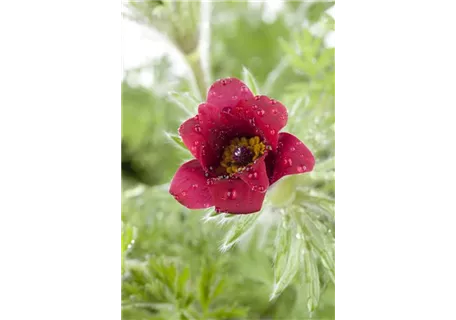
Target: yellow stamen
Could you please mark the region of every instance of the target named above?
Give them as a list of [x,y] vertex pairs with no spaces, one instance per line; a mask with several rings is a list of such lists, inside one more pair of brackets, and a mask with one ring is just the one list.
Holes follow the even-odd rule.
[[[263,144],[258,136],[253,137],[249,138],[244,137],[232,139],[229,145],[224,149],[221,163],[220,164],[220,171],[225,171],[229,174],[233,174],[246,167],[253,164],[254,161],[261,157],[264,153],[266,149],[265,145]],[[251,151],[253,155],[251,161],[247,165],[243,164],[237,163],[233,157],[234,153],[237,147],[244,147]]]

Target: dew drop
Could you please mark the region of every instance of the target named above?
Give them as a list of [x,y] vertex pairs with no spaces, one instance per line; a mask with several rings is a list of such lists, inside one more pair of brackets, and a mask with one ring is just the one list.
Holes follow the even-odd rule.
[[253,111],[254,110],[258,109],[258,105],[254,104],[252,106]]
[[203,207],[206,208],[210,207],[210,204],[209,203],[205,203],[204,202]]
[[277,132],[273,129],[271,129],[270,132],[271,135],[273,135]]
[[301,141],[298,141],[294,144],[297,146],[299,146],[303,144]]
[[192,187],[193,189],[197,189],[198,188],[198,184],[193,184]]
[[221,79],[221,83],[224,87],[227,83],[227,82],[224,78],[222,81]]
[[259,96],[255,96],[254,99],[258,101],[258,99],[259,101],[261,97]]
[[258,186],[257,185],[253,185],[251,188],[251,191],[258,191]]
[[214,91],[212,91],[211,90],[210,95],[214,96],[218,94]]
[[232,110],[232,108],[230,107],[224,107],[222,110],[223,113],[231,114]]
[[274,99],[270,99],[270,103],[273,105],[277,103],[278,102]]
[[265,112],[263,109],[260,109],[256,111],[257,115],[261,117],[262,116],[266,113]]
[[285,119],[286,121],[286,116],[285,115],[281,115],[280,118],[280,120],[284,121]]
[[273,109],[271,110],[272,114],[276,115],[278,112],[278,110],[277,109]]
[[297,171],[303,173],[301,172],[305,172],[307,168],[305,165],[300,165],[297,167]]
[[255,180],[258,179],[258,172],[253,172],[248,174],[248,178],[251,179]]
[[262,186],[259,186],[258,189],[259,192],[264,192],[265,190],[266,189]]
[[233,100],[238,100],[238,96],[234,95],[230,98]]
[[292,159],[290,158],[284,158],[283,160],[283,164],[286,166],[291,167],[293,163],[292,164]]
[[195,125],[193,129],[196,133],[200,133],[201,132],[201,128],[199,124]]
[[226,196],[227,198],[231,200],[235,200],[237,196],[237,193],[235,189],[231,189],[227,191]]
[[300,157],[303,158],[306,156],[304,154],[300,154]]
[[187,192],[186,191],[182,191],[181,193],[182,197],[186,197],[187,196]]
[[255,120],[252,118],[250,119],[249,120],[250,125],[255,126]]
[[192,152],[196,152],[197,149],[196,146],[192,146],[191,149]]
[[292,148],[291,146],[289,150],[292,152],[294,152],[296,150],[295,147],[292,146]]
[[243,85],[242,87],[241,85],[241,92],[248,92],[248,88],[247,87]]
[[197,140],[196,139],[193,143],[194,146],[198,146],[200,143],[201,142]]

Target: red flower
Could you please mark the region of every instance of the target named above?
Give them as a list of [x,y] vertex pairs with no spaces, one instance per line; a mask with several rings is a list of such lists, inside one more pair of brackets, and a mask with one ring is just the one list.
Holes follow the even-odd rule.
[[199,209],[214,206],[217,212],[227,212],[233,214],[245,214],[260,211],[268,187],[286,175],[308,172],[313,169],[315,161],[311,151],[297,138],[291,134],[278,132],[286,125],[288,117],[287,110],[281,103],[266,96],[254,96],[247,86],[236,78],[227,78],[216,81],[209,89],[207,101],[198,106],[198,115],[185,121],[178,129],[184,143],[196,159],[184,163],[177,171],[171,183],[170,192],[178,202],[190,209]]

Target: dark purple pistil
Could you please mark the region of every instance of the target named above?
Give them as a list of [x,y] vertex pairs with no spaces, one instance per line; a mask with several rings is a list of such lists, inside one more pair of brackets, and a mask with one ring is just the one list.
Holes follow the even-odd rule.
[[243,166],[247,165],[252,161],[253,155],[252,151],[248,149],[248,148],[244,146],[240,146],[235,149],[232,157],[236,164]]

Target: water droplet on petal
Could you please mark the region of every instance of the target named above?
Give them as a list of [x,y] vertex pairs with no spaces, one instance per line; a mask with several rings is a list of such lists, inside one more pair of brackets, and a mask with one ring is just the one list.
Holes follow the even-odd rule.
[[195,125],[193,129],[196,133],[200,133],[201,132],[201,128],[199,124]]
[[308,168],[304,165],[300,165],[297,167],[297,171],[303,173],[301,172],[305,172],[307,169]]
[[258,99],[259,101],[261,97],[259,96],[255,96],[254,99],[258,101]]
[[258,189],[259,192],[264,192],[265,190],[266,189],[262,186],[259,186]]
[[237,195],[237,193],[235,189],[231,189],[227,191],[226,196],[228,199],[232,200],[236,199]]
[[210,207],[210,204],[209,203],[205,203],[204,202],[203,207],[206,208]]
[[271,135],[273,135],[277,132],[273,129],[271,129],[270,132]]
[[232,108],[230,107],[224,107],[222,110],[223,113],[231,114],[232,110]]
[[222,81],[221,79],[221,83],[224,87],[227,83],[227,80],[223,79]]
[[297,146],[304,144],[300,141],[298,141],[294,144]]
[[250,179],[254,179],[254,180],[258,179],[258,172],[252,172],[248,174],[248,178]]
[[275,105],[277,101],[274,99],[270,99],[270,103],[274,105],[274,103]]
[[258,186],[257,185],[253,185],[252,187],[251,185],[251,191],[256,191],[254,192],[258,191]]
[[198,188],[198,184],[193,184],[192,187],[193,189],[197,189]]
[[182,191],[181,193],[182,197],[186,197],[187,196],[187,192],[186,191]]
[[278,112],[278,110],[277,109],[273,109],[271,110],[272,114],[276,115]]
[[234,95],[233,95],[231,99],[234,100],[238,100],[238,96]]
[[283,160],[283,164],[286,166],[291,167],[292,165],[292,159],[290,158],[284,158]]
[[256,112],[258,116],[262,117],[265,113],[266,112],[262,109],[258,110]]
[[258,105],[254,104],[252,106],[253,111],[254,110],[258,109]]
[[292,152],[294,152],[296,150],[295,147],[292,146],[292,148],[291,146],[289,150]]
[[247,92],[248,90],[248,88],[247,87],[243,85],[242,87],[241,85],[241,89],[240,87],[241,92]]

